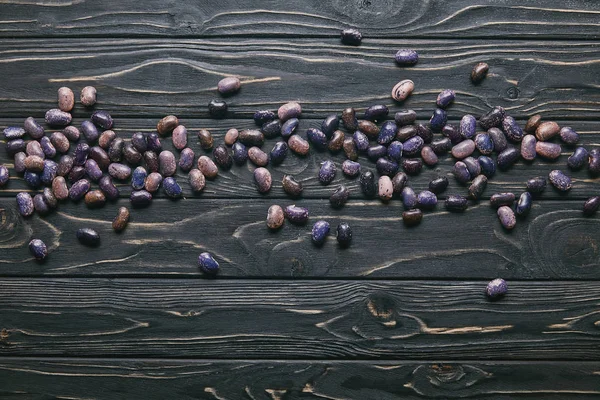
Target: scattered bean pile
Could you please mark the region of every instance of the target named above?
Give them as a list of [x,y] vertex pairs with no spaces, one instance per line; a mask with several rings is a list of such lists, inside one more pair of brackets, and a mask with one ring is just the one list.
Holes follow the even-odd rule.
[[[462,212],[468,208],[470,202],[479,200],[488,182],[496,173],[496,169],[506,170],[521,158],[531,161],[538,157],[553,160],[561,156],[561,145],[552,141],[556,136],[566,145],[577,145],[579,137],[576,131],[533,115],[523,129],[502,107],[495,107],[482,116],[464,115],[457,126],[449,123],[446,109],[455,101],[455,92],[447,88],[438,95],[435,109],[428,124],[416,123],[417,113],[409,109],[396,112],[393,120],[388,120],[389,110],[386,105],[374,105],[366,109],[360,120],[353,107],[324,118],[320,128],[308,128],[305,139],[297,131],[302,110],[298,102],[285,103],[277,111],[259,110],[253,115],[258,129],[228,130],[222,144],[215,145],[211,132],[201,128],[197,133],[201,148],[212,151],[212,158],[204,155],[197,158],[188,144],[188,131],[173,114],[159,120],[154,133],[134,133],[127,142],[113,131],[113,119],[107,111],[97,110],[78,128],[71,125],[75,96],[71,89],[62,86],[58,91],[58,108],[46,111],[45,121],[50,127],[63,129],[47,136],[44,128],[32,116],[26,119],[22,127],[12,126],[5,129],[6,151],[14,157],[14,169],[33,190],[43,189],[32,197],[28,192],[17,193],[16,200],[19,213],[24,217],[49,214],[61,201],[82,199],[88,207],[100,207],[119,197],[119,191],[112,180],[130,182],[133,189],[129,200],[134,207],[147,207],[160,186],[169,198],[182,197],[182,188],[174,176],[178,168],[188,174],[188,183],[194,192],[202,192],[207,181],[217,178],[219,170],[245,164],[248,159],[255,165],[254,180],[258,193],[269,193],[273,183],[268,166],[281,164],[290,150],[298,156],[306,156],[312,147],[318,151],[344,152],[347,159],[341,164],[342,173],[350,178],[358,177],[363,194],[369,198],[379,197],[384,203],[398,195],[405,208],[402,217],[405,226],[419,225],[425,211],[434,209],[449,184],[447,176],[432,179],[427,190],[416,193],[409,185],[409,177],[419,173],[424,165],[435,166],[440,156],[449,152],[457,160],[452,171],[456,180],[467,186],[465,194],[447,194],[444,207],[450,212]],[[503,227],[510,230],[516,226],[517,217],[525,217],[531,208],[533,198],[543,192],[547,184],[546,177],[534,177],[526,183],[526,190],[517,197],[514,193],[496,193],[489,199]],[[305,225],[309,218],[309,209],[295,205],[286,206],[273,205],[268,209],[266,222],[268,229],[277,230],[288,220],[292,224]],[[577,147],[568,160],[568,167],[575,170],[586,166],[593,175],[600,175],[600,150]],[[323,245],[330,233],[330,223],[321,219],[313,225],[311,236],[315,246]],[[403,102],[414,91],[415,83],[405,79],[392,87],[391,96],[397,102]],[[569,191],[572,185],[570,177],[561,170],[552,170],[547,177],[550,183],[560,191]],[[332,207],[342,208],[352,194],[343,183],[333,190],[329,199]],[[101,237],[94,230],[83,227],[76,231],[76,236],[82,245],[99,246]],[[338,172],[333,161],[324,161],[319,168],[318,179],[324,185],[330,184]],[[290,175],[284,175],[281,185],[291,198],[298,198],[303,192],[302,184]],[[396,52],[395,61],[400,66],[416,65],[419,56],[415,50],[403,49]],[[219,82],[217,88],[221,94],[232,95],[240,89],[242,83],[235,77],[227,77]],[[205,274],[216,274],[220,264],[208,253],[201,253],[197,261]],[[350,246],[352,239],[352,228],[342,221],[335,231],[340,247]],[[498,298],[507,292],[505,280],[496,279],[488,284],[486,292],[490,298]],[[130,217],[129,208],[120,207],[112,225],[116,232],[125,230]],[[29,243],[30,252],[39,260],[46,259],[48,252],[46,245],[38,238]],[[225,117],[227,110],[226,102],[220,99],[209,102],[208,111],[215,118]],[[89,86],[81,90],[80,99],[82,106],[89,107],[96,103],[96,89]],[[488,64],[479,63],[472,70],[471,77],[473,84],[481,84],[489,69]],[[342,32],[342,42],[358,46],[362,38],[360,32],[350,29]],[[600,195],[585,201],[583,208],[584,215],[593,215],[600,207]],[[359,154],[375,161],[378,179],[373,171],[361,169]],[[161,141],[170,134],[173,144],[180,153],[178,159],[171,151],[163,150]],[[281,138],[268,153],[261,149],[266,138]],[[0,188],[8,182],[9,170],[0,164]]]

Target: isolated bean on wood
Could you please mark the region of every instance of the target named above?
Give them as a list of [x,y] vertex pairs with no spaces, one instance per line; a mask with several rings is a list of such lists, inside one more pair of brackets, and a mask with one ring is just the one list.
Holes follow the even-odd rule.
[[285,218],[283,209],[278,205],[273,205],[268,208],[266,223],[268,228],[274,230],[281,228],[283,226]]

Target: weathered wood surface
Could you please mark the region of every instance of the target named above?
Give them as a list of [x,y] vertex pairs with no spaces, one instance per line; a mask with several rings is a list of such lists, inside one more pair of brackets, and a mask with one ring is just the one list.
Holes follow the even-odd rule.
[[[500,276],[509,279],[600,279],[600,218],[582,216],[582,202],[564,201],[535,201],[531,214],[508,233],[501,226],[494,210],[486,201],[472,207],[462,215],[448,213],[441,205],[435,212],[427,212],[420,226],[406,229],[401,218],[403,208],[398,200],[386,205],[373,201],[352,201],[340,210],[331,209],[326,201],[306,200],[295,203],[309,208],[311,216],[307,226],[297,226],[287,223],[280,231],[272,232],[264,224],[268,207],[276,202],[267,200],[237,201],[156,200],[149,209],[132,210],[131,222],[123,233],[115,234],[110,226],[119,205],[129,206],[129,201],[121,200],[102,209],[88,211],[83,204],[71,204],[44,218],[23,219],[17,214],[14,200],[2,199],[0,203],[0,276],[32,276],[47,275],[200,277],[196,262],[199,252],[210,251],[221,265],[221,277],[270,277],[293,278],[335,277],[451,279],[490,279]],[[331,235],[323,247],[317,248],[311,242],[310,233],[313,222],[323,218],[332,224]],[[75,231],[82,226],[96,229],[102,237],[102,245],[97,248],[82,247],[75,238]],[[34,237],[43,239],[50,247],[50,255],[44,263],[34,263],[26,244]],[[340,221],[347,221],[353,227],[353,245],[346,249],[339,248],[335,239],[335,229]],[[294,203],[286,200],[282,206]]]
[[[281,180],[285,174],[292,175],[303,184],[304,189],[302,197],[306,199],[328,199],[332,192],[342,183],[350,189],[352,199],[364,199],[358,179],[346,177],[341,170],[341,164],[346,158],[343,151],[336,154],[312,148],[309,156],[304,157],[295,155],[290,151],[285,161],[279,166],[269,166],[274,182],[271,191],[263,196],[257,192],[253,177],[254,165],[249,161],[243,166],[234,165],[230,170],[220,170],[219,175],[216,179],[207,182],[207,186],[201,194],[194,195],[189,186],[186,173],[179,171],[177,176],[186,197],[206,199],[259,198],[293,200],[283,191]],[[539,158],[531,163],[521,160],[507,171],[498,171],[483,194],[484,199],[498,192],[513,191],[518,194],[525,190],[526,180],[536,176],[547,176],[551,170],[560,169],[568,173],[573,179],[573,189],[566,195],[549,186],[541,197],[543,199],[586,199],[591,196],[600,194],[600,177],[591,176],[585,167],[578,171],[570,171],[566,164],[575,147],[563,145],[563,154],[557,161],[550,161]],[[194,150],[197,159],[200,155],[212,156],[212,152],[200,149],[196,132],[201,128],[209,129],[213,134],[216,145],[222,143],[226,131],[233,126],[240,129],[256,127],[252,120],[193,120],[182,119],[181,123],[188,127],[188,146]],[[440,162],[434,167],[425,166],[419,175],[410,177],[409,185],[418,191],[427,189],[430,181],[439,176],[447,176],[451,185],[446,192],[467,195],[467,187],[457,182],[451,172],[456,160],[449,154],[440,158]],[[571,126],[581,134],[581,145],[589,149],[600,147],[600,126],[597,122],[561,121],[562,126]],[[149,132],[155,130],[157,119],[126,119],[117,119],[115,130],[119,136],[128,140],[135,131]],[[21,175],[16,173],[13,168],[13,159],[0,149],[0,163],[9,166],[11,178],[8,184],[0,190],[0,196],[13,198],[19,191],[30,190]],[[330,185],[323,185],[317,179],[320,163],[326,160],[333,160],[338,168],[335,180]],[[307,128],[320,126],[320,120],[306,119],[301,121],[298,131],[304,137]],[[369,160],[365,155],[361,155],[359,160],[365,170],[370,170],[377,174],[374,162]],[[22,124],[22,119],[0,119],[0,131],[5,126]],[[179,152],[174,149],[170,136],[162,139],[163,148],[174,152],[178,156]],[[122,196],[128,198],[131,192],[131,188],[128,183],[118,183]],[[268,139],[261,148],[268,153],[279,139]],[[161,189],[155,197],[166,197]],[[74,125],[79,126],[81,120],[75,120]],[[0,147],[4,147],[4,141],[0,139]],[[441,138],[442,134],[435,134],[436,139]],[[71,145],[72,152],[76,145]]]
[[303,35],[338,36],[341,29],[351,27],[359,28],[366,37],[471,37],[598,38],[600,29],[598,18],[600,8],[594,0],[550,1],[525,3],[515,0],[503,1],[483,0],[476,3],[466,0],[448,2],[441,0],[410,0],[394,1],[384,0],[320,1],[316,0],[299,2],[269,1],[236,2],[231,0],[191,1],[151,1],[137,2],[130,0],[118,2],[105,1],[65,0],[38,2],[14,0],[3,0],[0,4],[0,34],[6,37],[23,36],[72,36],[76,37],[99,35],[156,36],[173,35],[194,37],[223,35],[268,36],[280,35],[291,36]]
[[431,398],[504,400],[509,398],[544,399],[555,396],[563,400],[590,399],[600,395],[600,363],[594,362],[411,362],[389,361],[363,362],[331,361],[223,361],[203,360],[196,361],[154,360],[52,359],[7,358],[0,360],[0,396],[5,399],[42,398],[149,399],[237,399],[258,400],[327,399],[378,400]]
[[0,279],[0,306],[2,310],[0,355],[116,357],[189,357],[231,359],[403,359],[429,360],[480,359],[525,360],[597,360],[600,355],[598,304],[600,282],[511,282],[508,296],[500,302],[489,302],[484,295],[485,281],[450,282],[446,281],[384,281],[380,282],[338,281],[295,282],[282,280],[236,281],[176,279],[161,280],[83,279]]
[[[228,99],[231,118],[249,117],[257,109],[275,109],[285,102],[296,99],[302,103],[304,115],[320,118],[349,106],[360,108],[384,102],[394,108],[413,108],[424,118],[430,118],[437,94],[448,87],[458,92],[457,102],[450,108],[450,117],[459,118],[466,113],[480,115],[496,104],[506,107],[514,117],[528,117],[538,112],[549,118],[598,118],[600,109],[598,68],[600,49],[598,41],[549,41],[429,40],[383,39],[357,47],[343,45],[336,39],[319,38],[307,39],[87,39],[44,39],[4,40],[0,43],[0,76],[10,76],[0,82],[0,117],[42,115],[47,109],[56,107],[56,90],[61,86],[69,86],[78,91],[86,85],[95,85],[99,90],[97,107],[107,109],[116,116],[161,116],[173,113],[180,116],[206,118],[208,102],[218,96],[215,85],[223,76],[238,75],[244,83],[241,92]],[[402,105],[393,104],[390,94],[392,87],[401,79],[411,79],[417,84],[413,95]],[[395,51],[407,46],[420,52],[420,62],[412,68],[399,68],[394,61]],[[471,68],[482,60],[491,65],[490,74],[482,84],[474,86],[469,79]],[[89,115],[79,105],[74,114]]]

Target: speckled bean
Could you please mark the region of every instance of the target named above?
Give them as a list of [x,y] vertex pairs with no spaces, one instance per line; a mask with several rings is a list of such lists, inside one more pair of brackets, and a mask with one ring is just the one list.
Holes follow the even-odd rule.
[[177,167],[176,160],[174,155],[171,151],[165,150],[159,154],[159,172],[165,177],[172,176],[176,173]]
[[485,114],[480,117],[479,122],[480,126],[485,130],[488,130],[493,127],[500,127],[505,116],[505,109],[499,106],[496,106],[489,111]]
[[162,184],[166,195],[171,198],[178,198],[182,196],[182,189],[174,177],[170,176],[165,178],[164,179]]
[[[160,173],[156,172],[152,172],[145,178],[144,182],[144,186],[143,188],[147,191],[151,193],[155,193],[159,188],[163,180],[163,176]],[[192,172],[191,170],[190,173]]]
[[399,172],[397,173],[396,173],[392,179],[391,178],[394,193],[399,194],[401,194],[406,185],[408,181],[408,176],[403,172]]
[[239,135],[239,131],[234,128],[230,128],[226,133],[224,139],[224,143],[229,146],[232,146],[237,140]]
[[536,142],[536,150],[537,154],[544,158],[552,160],[556,159],[560,156],[562,149],[560,145],[555,143],[547,142]]
[[567,161],[567,166],[572,169],[575,170],[582,168],[586,163],[588,161],[589,153],[584,147],[577,147],[571,156],[570,155]]
[[90,190],[91,186],[90,181],[86,179],[80,179],[72,185],[69,191],[69,199],[76,201],[84,197],[86,193]]
[[415,136],[403,142],[403,154],[406,156],[414,156],[419,154],[424,145],[424,140],[419,136]]
[[264,141],[264,134],[260,130],[252,129],[246,129],[239,132],[238,140],[243,144],[247,146],[257,146],[259,147],[263,145]]
[[[205,178],[201,171],[197,169],[191,169],[188,175],[188,179],[190,186],[194,192],[199,192],[203,190],[205,186],[206,182]],[[147,185],[145,189],[148,189]]]
[[91,208],[96,208],[104,206],[106,202],[106,198],[104,194],[101,190],[90,190],[85,194],[84,201],[86,205],[87,206]]
[[349,189],[344,185],[340,185],[339,187],[335,189],[331,195],[329,200],[332,207],[336,208],[340,208],[344,206],[347,201],[349,197],[350,193]]
[[352,108],[347,108],[342,111],[342,117],[341,115],[342,123],[347,130],[352,131],[356,130],[358,127],[358,121],[357,119],[355,110]]
[[96,182],[102,177],[103,173],[96,161],[92,159],[88,159],[85,164],[85,168],[86,174],[91,181]]
[[246,146],[239,142],[235,142],[232,147],[232,157],[234,162],[238,165],[242,165],[247,161],[248,157],[248,151],[246,147]]
[[84,245],[93,247],[100,245],[100,235],[94,230],[90,228],[81,228],[76,231],[76,236],[79,242]]
[[571,189],[572,185],[571,178],[559,170],[554,170],[549,173],[549,179],[551,183],[557,190],[562,191],[567,191]]
[[579,142],[579,135],[573,128],[569,127],[562,127],[559,133],[561,141],[565,143],[566,144],[573,145]]
[[419,193],[417,197],[417,205],[419,208],[429,210],[434,208],[437,204],[438,200],[436,194],[428,190],[424,190]]
[[180,157],[178,163],[180,169],[185,172],[190,171],[194,165],[195,154],[191,148],[185,148],[180,152]]
[[382,175],[392,176],[396,174],[399,168],[398,163],[386,157],[382,157],[377,160],[376,165],[377,170],[381,176]]
[[384,119],[389,113],[388,107],[382,104],[377,104],[379,105],[374,105],[367,108],[364,113],[364,119],[371,121],[378,121]]
[[522,128],[518,124],[514,118],[510,116],[505,116],[502,121],[502,128],[508,139],[513,140],[511,141],[517,142],[521,141],[524,135]]
[[42,240],[38,239],[34,239],[29,242],[28,247],[31,253],[34,257],[36,260],[40,261],[44,260],[47,256],[48,254],[48,250],[46,245]]
[[162,144],[160,138],[158,134],[154,132],[152,132],[147,135],[146,134],[146,139],[147,149],[154,152],[159,153],[162,151]]
[[381,145],[377,145],[373,146],[370,146],[367,150],[367,157],[371,160],[376,160],[382,157],[388,156],[387,155],[387,149],[385,146]]
[[303,190],[303,185],[299,182],[291,175],[284,175],[282,182],[282,186],[285,192],[292,197],[296,197],[300,196]]
[[266,222],[268,229],[276,230],[282,227],[285,221],[285,217],[283,209],[278,205],[273,205],[268,208]]
[[345,160],[342,164],[342,170],[345,175],[351,177],[355,177],[359,175],[361,170],[361,167],[360,163],[350,160]]
[[378,195],[381,200],[386,201],[391,200],[394,192],[394,188],[391,180],[389,176],[383,176],[379,177],[378,188]]
[[551,121],[547,121],[540,124],[537,128],[535,132],[537,139],[541,141],[546,141],[551,139],[560,133],[560,126],[555,122]]
[[122,159],[122,155],[125,142],[122,138],[115,138],[111,143],[107,152],[110,160],[113,162],[120,162]]
[[143,157],[147,170],[151,172],[158,172],[159,170],[159,161],[158,156],[155,152],[151,151],[147,151],[143,153]]
[[[288,140],[288,145],[291,151],[300,156],[305,156],[309,153],[310,149],[310,144],[304,139],[298,135],[294,133]],[[351,138],[348,139],[352,142]]]
[[596,176],[600,174],[600,149],[594,149],[589,152],[588,159],[588,170],[591,175]]
[[546,179],[543,177],[536,177],[529,179],[526,184],[527,190],[527,191],[533,194],[537,194],[541,193],[545,190],[547,183]]
[[387,149],[387,154],[390,158],[391,159],[397,162],[401,160],[403,155],[403,147],[404,147],[402,143],[398,141],[392,141],[394,142],[390,143]]
[[473,68],[470,76],[473,83],[477,84],[483,81],[487,75],[487,74],[489,70],[489,66],[488,64],[484,62],[479,62],[481,63],[476,64]]
[[253,118],[255,122],[256,125],[261,126],[265,123],[272,120],[276,118],[276,114],[273,111],[269,110],[258,110],[253,114]]
[[422,211],[419,209],[412,209],[410,210],[404,211],[402,214],[403,223],[407,226],[414,226],[418,225],[422,221],[423,215]]
[[475,143],[473,140],[467,139],[453,146],[451,152],[452,156],[458,159],[463,159],[469,156],[474,152],[475,148]]
[[212,135],[210,131],[206,129],[200,129],[197,134],[201,148],[205,150],[208,150],[212,148],[214,144],[214,140]]
[[156,129],[159,134],[163,136],[168,134],[172,132],[179,124],[179,121],[177,117],[173,115],[168,115],[161,119],[157,124]]
[[435,166],[438,162],[438,158],[436,154],[430,146],[424,146],[421,150],[421,157],[426,165],[431,166]]
[[240,79],[236,77],[231,76],[222,79],[218,82],[217,89],[221,94],[232,94],[238,91],[241,87],[241,83]]
[[321,220],[316,222],[313,226],[311,233],[311,238],[314,244],[318,246],[322,245],[325,241],[330,231],[330,225],[327,221]]
[[273,165],[278,165],[282,163],[285,159],[287,155],[288,150],[288,146],[286,142],[281,141],[276,143],[270,152],[270,160]]
[[440,108],[436,108],[438,109],[435,109],[433,114],[431,118],[430,119],[429,124],[432,131],[436,132],[440,132],[447,121],[447,115],[446,111]]
[[57,200],[64,200],[68,198],[69,193],[67,185],[65,180],[63,176],[58,176],[53,179],[52,184],[52,191]]
[[117,137],[116,133],[112,130],[104,130],[100,135],[98,141],[98,145],[102,148],[106,150],[108,150],[113,140]]
[[461,136],[465,139],[471,139],[475,137],[476,133],[476,120],[474,116],[469,114],[465,114],[462,118],[460,122],[460,132]]
[[492,300],[500,298],[506,294],[507,290],[507,285],[503,278],[496,278],[487,284],[485,294]]
[[412,80],[407,79],[399,82],[393,87],[391,93],[391,97],[396,101],[401,102],[407,99],[413,91],[415,86]]
[[273,138],[277,137],[281,135],[281,131],[282,125],[281,121],[277,120],[273,120],[273,121],[266,122],[266,123],[262,125],[261,130],[266,138]]
[[528,120],[524,129],[527,133],[531,134],[535,134],[536,131],[541,122],[541,117],[540,113],[535,115],[531,116]]
[[48,125],[55,126],[66,126],[70,124],[72,120],[72,117],[70,113],[63,111],[59,109],[51,109],[46,112],[45,117],[45,121]]
[[526,160],[530,161],[535,159],[537,154],[536,148],[537,140],[534,135],[528,134],[523,137],[520,148],[521,157]]
[[215,164],[224,169],[228,169],[232,167],[233,161],[230,150],[223,144],[222,144],[214,148],[213,153],[213,157]]
[[152,201],[152,194],[149,192],[145,190],[141,190],[137,191],[132,191],[131,195],[130,196],[130,201],[133,207],[145,207],[150,205]]
[[309,212],[307,208],[301,207],[295,205],[291,205],[284,208],[284,214],[287,220],[294,224],[300,225],[305,224],[308,220],[309,216]]
[[39,139],[44,136],[44,128],[32,117],[28,117],[24,122],[23,127],[26,133],[33,139]]
[[141,153],[145,152],[148,148],[147,137],[147,135],[141,132],[137,132],[132,135],[131,139],[131,143],[137,151],[141,152]]
[[24,174],[23,178],[25,182],[30,188],[35,189],[39,188],[41,184],[41,181],[40,174],[34,172],[28,171],[27,170]]
[[123,231],[126,227],[129,221],[130,217],[130,213],[128,208],[124,207],[120,207],[117,212],[117,214],[113,220],[112,223],[112,227],[115,232],[119,232]]
[[17,208],[21,216],[26,217],[31,216],[35,210],[32,197],[29,193],[25,192],[21,192],[16,195]]
[[272,184],[272,178],[270,173],[267,169],[263,167],[255,168],[254,175],[254,179],[259,193],[266,193],[270,191]]
[[514,147],[508,147],[497,155],[497,165],[501,170],[505,170],[511,167],[520,157],[520,151]]
[[278,110],[278,117],[283,123],[291,118],[297,118],[301,115],[302,109],[300,104],[296,102],[290,102],[281,106]]
[[454,101],[455,97],[455,93],[454,91],[449,89],[444,90],[438,94],[436,101],[436,105],[441,108],[445,108],[447,107]]
[[489,155],[493,153],[494,149],[494,143],[489,134],[485,133],[480,133],[475,136],[474,142],[477,149],[481,154],[485,155]]
[[265,167],[269,162],[269,155],[256,146],[254,146],[248,149],[248,157],[252,163],[253,163],[257,166],[261,167]]
[[172,142],[174,147],[179,150],[182,150],[187,147],[188,138],[187,137],[187,131],[186,127],[182,125],[179,125],[173,130],[172,135]]
[[402,189],[401,196],[403,204],[405,209],[411,209],[416,207],[417,203],[417,196],[413,189],[407,186]]
[[15,140],[8,141],[5,146],[5,150],[10,157],[19,152],[24,152],[26,147],[26,142],[22,139],[13,139]]
[[374,198],[378,191],[378,188],[375,179],[375,175],[370,171],[365,171],[360,175],[359,181],[362,193],[368,198]]
[[409,159],[407,158],[402,160],[402,166],[405,172],[410,175],[416,175],[421,172],[422,166],[423,164],[421,159]]
[[97,99],[97,92],[94,86],[85,86],[81,91],[80,96],[80,100],[83,105],[87,107],[93,106],[96,103]]
[[418,54],[415,50],[409,49],[399,49],[396,53],[394,58],[397,64],[401,66],[411,66],[417,63],[419,58]]
[[443,176],[434,179],[429,182],[428,187],[431,192],[435,194],[439,194],[444,192],[447,188],[449,184],[449,181],[447,177]]
[[361,33],[361,32],[356,29],[349,28],[341,31],[341,40],[343,44],[350,45],[358,46],[361,42],[363,37]]
[[496,165],[495,161],[491,158],[486,156],[481,156],[477,159],[480,165],[481,169],[481,173],[487,177],[490,178],[494,176],[496,171]]
[[497,208],[501,206],[510,206],[514,203],[515,197],[514,193],[505,192],[503,193],[497,193],[493,194],[490,198],[490,203],[492,206]]
[[474,178],[471,184],[468,189],[469,198],[476,200],[480,198],[484,191],[487,185],[488,180],[485,175],[479,175]]
[[336,232],[336,239],[341,247],[347,247],[351,244],[353,233],[351,227],[346,222],[341,222],[338,226]]
[[337,114],[333,114],[329,115],[322,121],[321,126],[321,131],[325,134],[328,139],[332,137],[333,134],[339,127],[340,120]]
[[468,206],[468,201],[466,197],[458,195],[449,195],[445,201],[445,207],[448,211],[455,212],[462,212],[466,210]]
[[583,211],[584,215],[589,216],[590,216],[596,213],[600,207],[600,196],[594,196],[587,199],[583,206]]
[[198,168],[203,174],[207,179],[214,179],[218,174],[218,168],[216,164],[209,157],[205,156],[200,156],[197,163]]
[[514,228],[516,224],[516,219],[515,215],[513,211],[510,207],[506,206],[502,206],[498,208],[497,213],[500,222],[505,229],[510,230]]
[[0,165],[0,187],[2,187],[6,185],[9,180],[10,177],[8,168],[6,166],[2,165]]
[[105,195],[107,199],[112,200],[116,200],[119,196],[119,191],[117,187],[113,183],[112,179],[109,175],[105,175],[99,180],[98,185],[100,189]]
[[324,133],[320,130],[315,128],[309,128],[306,132],[307,139],[316,149],[321,150],[325,150],[327,146],[327,138]]

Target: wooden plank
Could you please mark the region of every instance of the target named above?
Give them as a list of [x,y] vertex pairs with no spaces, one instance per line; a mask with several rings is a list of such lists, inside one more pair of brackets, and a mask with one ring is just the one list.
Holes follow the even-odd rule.
[[[97,107],[107,109],[116,116],[161,116],[173,113],[180,116],[206,118],[208,102],[217,96],[216,83],[226,75],[239,75],[244,82],[242,90],[228,100],[231,117],[248,118],[257,109],[275,109],[285,102],[296,99],[302,103],[305,117],[323,118],[327,113],[338,112],[348,106],[361,108],[384,102],[394,109],[413,108],[424,118],[430,118],[437,94],[443,89],[452,88],[458,92],[457,102],[450,108],[450,116],[456,119],[467,113],[480,115],[496,104],[506,107],[513,116],[524,118],[539,112],[548,118],[599,118],[598,71],[600,47],[597,41],[551,41],[426,40],[384,39],[358,47],[341,45],[337,39],[143,39],[43,39],[3,40],[0,44],[0,76],[11,76],[0,83],[0,116],[17,116],[42,115],[48,109],[56,106],[56,90],[61,86],[70,86],[77,91],[87,85],[95,85],[99,90]],[[417,84],[414,94],[402,105],[393,104],[390,94],[392,87],[401,79],[411,79]],[[411,68],[398,68],[393,59],[396,49],[405,47],[417,49],[421,56],[419,64]],[[472,67],[482,60],[492,65],[489,75],[482,84],[474,87],[469,78]],[[77,107],[75,115],[88,116],[88,112]]]
[[242,3],[229,0],[195,2],[191,1],[156,1],[135,2],[128,0],[117,3],[105,1],[85,2],[79,1],[26,2],[15,0],[3,0],[0,6],[0,34],[5,37],[24,36],[62,36],[77,37],[99,35],[150,35],[155,36],[176,35],[193,37],[227,35],[313,35],[338,36],[341,28],[358,27],[366,37],[425,37],[432,36],[538,38],[598,38],[600,8],[596,2],[587,0],[572,0],[567,3],[556,0],[524,4],[516,0],[503,1],[483,0],[475,4],[467,0],[447,2],[440,0],[423,1],[407,0],[399,2],[351,1],[320,2],[314,1],[300,3],[262,0]]
[[[299,227],[288,223],[278,232],[270,232],[264,223],[268,207],[276,202],[267,200],[237,201],[156,200],[149,209],[133,210],[128,228],[122,234],[115,234],[110,226],[119,205],[129,206],[128,202],[121,200],[102,209],[90,211],[82,204],[71,204],[42,219],[37,216],[27,219],[21,218],[16,211],[14,200],[2,199],[0,203],[0,274],[7,276],[139,276],[200,277],[196,262],[199,253],[205,251],[213,253],[221,265],[221,277],[280,277],[284,278],[337,277],[453,279],[490,279],[499,276],[512,279],[599,279],[600,218],[584,217],[581,211],[583,202],[561,201],[535,201],[531,214],[509,233],[501,227],[495,212],[486,201],[472,207],[463,215],[448,213],[441,205],[436,212],[426,212],[421,226],[406,229],[401,220],[402,207],[397,200],[385,206],[377,201],[349,202],[341,211],[330,208],[326,201],[306,200],[295,203],[309,208],[311,217],[307,226]],[[328,220],[332,227],[331,236],[322,248],[315,247],[310,240],[311,224],[320,219]],[[103,239],[99,248],[84,248],[75,239],[75,230],[87,226],[98,231]],[[41,238],[50,248],[50,255],[44,263],[34,263],[26,244],[33,238]],[[335,240],[335,230],[340,221],[347,221],[353,227],[353,245],[346,249],[340,248]],[[283,206],[293,203],[285,200]]]
[[600,338],[597,334],[600,282],[531,282],[511,281],[508,296],[500,302],[488,302],[483,292],[486,282],[414,281],[329,281],[145,279],[19,279],[0,279],[0,307],[2,311],[0,355],[38,356],[135,357],[194,357],[226,359],[377,359],[451,360],[455,359],[550,360],[598,360],[600,356]]
[[[205,199],[242,198],[260,198],[293,200],[283,191],[281,180],[285,174],[291,174],[304,185],[303,199],[327,199],[336,187],[343,183],[351,190],[351,199],[364,199],[358,179],[350,179],[341,172],[341,165],[346,158],[343,152],[334,155],[327,151],[323,152],[313,149],[308,157],[297,156],[290,152],[282,164],[275,167],[269,165],[273,178],[273,187],[268,194],[262,195],[257,192],[253,176],[254,166],[249,162],[243,166],[234,166],[229,170],[221,170],[218,177],[212,181],[208,181],[205,190],[199,195],[194,195],[189,186],[186,173],[179,171],[177,177],[187,198],[197,197]],[[574,146],[563,146],[563,154],[557,161],[546,161],[538,158],[533,164],[521,160],[507,171],[498,171],[483,194],[484,199],[498,192],[513,191],[518,194],[524,190],[526,181],[533,176],[547,176],[552,169],[561,169],[570,174],[574,181],[572,190],[566,196],[550,187],[540,198],[545,199],[586,199],[591,196],[599,194],[598,186],[600,177],[591,177],[586,168],[579,171],[570,171],[566,164]],[[225,132],[233,126],[240,129],[255,127],[252,120],[239,120],[231,121],[182,119],[182,123],[188,127],[188,145],[195,151],[196,159],[201,155],[213,155],[200,148],[197,138],[197,129],[206,128],[212,132],[216,144],[222,143]],[[439,176],[447,176],[450,183],[447,193],[467,194],[467,187],[458,183],[451,173],[455,160],[449,154],[440,158],[440,162],[434,167],[425,166],[419,175],[410,177],[409,185],[418,191],[427,189],[430,181]],[[581,144],[589,149],[600,146],[600,130],[596,122],[564,121],[560,125],[571,126],[581,134]],[[20,175],[13,170],[13,160],[5,151],[0,151],[0,163],[9,166],[11,178],[8,185],[0,189],[0,196],[13,198],[19,191],[30,190]],[[140,131],[150,132],[155,129],[157,120],[149,119],[120,119],[116,121],[115,131],[128,141],[133,132]],[[317,178],[320,165],[324,160],[333,160],[339,168],[335,179],[329,186],[322,185]],[[304,137],[306,128],[321,125],[319,120],[303,119],[298,129]],[[376,172],[375,163],[363,155],[358,159],[364,169]],[[22,119],[0,119],[0,131],[5,126],[22,125]],[[122,196],[128,198],[131,192],[129,184],[118,184]],[[164,148],[179,154],[172,145],[170,136],[162,140]],[[268,152],[278,139],[269,139],[262,148]],[[157,197],[166,197],[162,191],[157,192]],[[4,142],[0,139],[0,147],[4,147]],[[439,134],[435,135],[436,139],[443,137]],[[76,120],[75,125],[79,126],[80,120]]]
[[41,398],[88,398],[92,396],[97,399],[163,399],[167,398],[190,399],[308,399],[425,399],[429,398],[460,399],[482,398],[496,400],[511,398],[546,399],[553,395],[565,400],[586,399],[600,394],[600,362],[449,362],[439,363],[391,361],[361,362],[335,361],[244,361],[112,359],[46,359],[12,358],[0,360],[0,394],[4,399]]

